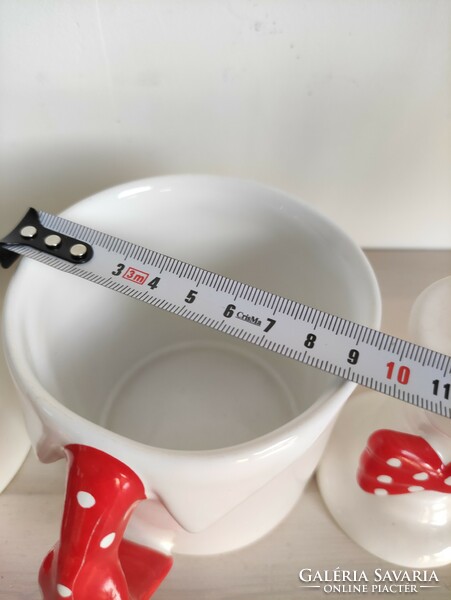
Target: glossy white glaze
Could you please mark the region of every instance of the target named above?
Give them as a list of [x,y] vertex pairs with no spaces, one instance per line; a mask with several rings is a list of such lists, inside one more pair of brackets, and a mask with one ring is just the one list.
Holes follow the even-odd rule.
[[[46,463],[62,457],[64,444],[75,443],[98,447],[126,463],[140,475],[150,495],[132,518],[127,536],[167,550],[198,554],[225,551],[250,543],[274,527],[294,505],[318,461],[335,418],[355,385],[242,343],[39,264],[23,261],[7,295],[5,315],[5,347],[9,365],[22,395],[28,427],[39,458]],[[63,213],[66,217],[198,265],[371,326],[378,326],[380,314],[378,288],[372,271],[362,252],[334,225],[294,198],[251,182],[203,176],[176,176],[143,180],[108,190],[82,201]],[[126,422],[127,406],[132,415]]]
[[[4,396],[0,397],[0,491],[1,493],[14,477],[24,461],[30,449],[30,441],[25,428],[23,417],[12,386],[11,384],[12,391]],[[5,377],[8,370],[5,369]]]
[[[30,447],[30,441],[27,434],[21,409],[15,392],[13,383],[8,375],[8,371],[4,361],[0,361],[0,380],[2,383],[2,392],[0,395],[0,492],[2,492],[19,470],[29,451]],[[3,297],[0,297],[0,312],[3,308]],[[5,284],[8,276],[3,274]]]

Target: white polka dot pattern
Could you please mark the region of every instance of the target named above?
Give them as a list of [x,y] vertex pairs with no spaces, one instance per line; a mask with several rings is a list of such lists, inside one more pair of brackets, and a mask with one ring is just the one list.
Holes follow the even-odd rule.
[[397,468],[401,466],[402,462],[399,458],[390,458],[386,461],[389,466],[395,467]]
[[[41,566],[39,580],[43,600],[99,600],[105,597],[124,600],[131,598],[149,598],[170,569],[172,562],[171,558],[123,539],[123,533],[133,510],[139,502],[146,499],[146,493],[140,477],[128,466],[114,457],[96,448],[73,444],[66,449],[71,453],[66,490],[66,496],[60,542],[48,553]],[[147,572],[135,568],[136,563],[141,561],[142,563],[149,567]]]
[[364,491],[378,495],[393,495],[432,491],[451,494],[451,462],[445,464],[440,455],[429,443],[426,439],[420,436],[404,432],[387,429],[381,429],[373,432],[369,437],[365,448],[360,457],[359,465],[357,473],[357,482]]
[[114,540],[116,536],[117,535],[113,532],[105,536],[100,542],[100,547],[104,549],[110,547]]
[[61,584],[57,584],[57,591],[60,597],[61,596],[63,598],[69,598],[71,595],[72,597],[72,591],[67,587]]
[[93,495],[87,492],[83,491],[79,491],[77,494],[77,501],[80,506],[87,509],[93,507],[96,503],[95,499]]
[[377,477],[377,481],[382,482],[380,483],[385,483],[389,484],[392,483],[393,479],[392,477],[388,475],[383,474],[378,476]]

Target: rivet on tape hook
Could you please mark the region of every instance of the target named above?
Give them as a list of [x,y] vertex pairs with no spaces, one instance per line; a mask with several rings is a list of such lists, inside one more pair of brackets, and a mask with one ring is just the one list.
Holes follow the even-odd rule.
[[20,245],[27,246],[46,253],[71,263],[78,264],[84,263],[90,260],[93,256],[93,249],[90,245],[83,241],[67,236],[44,227],[39,220],[39,214],[37,210],[30,207],[26,214],[16,227],[5,237],[0,242],[0,263],[3,268],[7,268],[11,266],[20,255],[14,251],[14,246]]

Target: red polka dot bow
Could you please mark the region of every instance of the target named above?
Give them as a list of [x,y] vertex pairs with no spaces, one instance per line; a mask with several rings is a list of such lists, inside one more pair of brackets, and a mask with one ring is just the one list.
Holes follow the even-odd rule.
[[382,429],[374,432],[369,438],[366,447],[361,456],[357,476],[358,483],[364,491],[378,495],[392,495],[419,492],[426,490],[447,493],[451,493],[451,463],[445,465],[440,456],[426,440],[419,436],[392,430]]
[[172,557],[124,539],[125,528],[134,507],[146,497],[144,487],[138,475],[126,465],[115,458],[97,449],[80,445],[69,445],[67,449],[69,468],[65,504],[60,540],[46,557],[41,567],[39,581],[44,600],[60,600],[64,598],[75,600],[148,600],[170,570],[173,561]]

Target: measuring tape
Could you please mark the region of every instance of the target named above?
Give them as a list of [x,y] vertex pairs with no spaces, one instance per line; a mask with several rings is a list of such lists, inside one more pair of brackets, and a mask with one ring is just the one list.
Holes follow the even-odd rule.
[[47,213],[29,209],[27,214],[13,231],[0,242],[0,261],[3,267],[9,267],[20,254],[164,310],[311,366],[451,419],[451,357],[277,295],[234,280],[107,234]]

